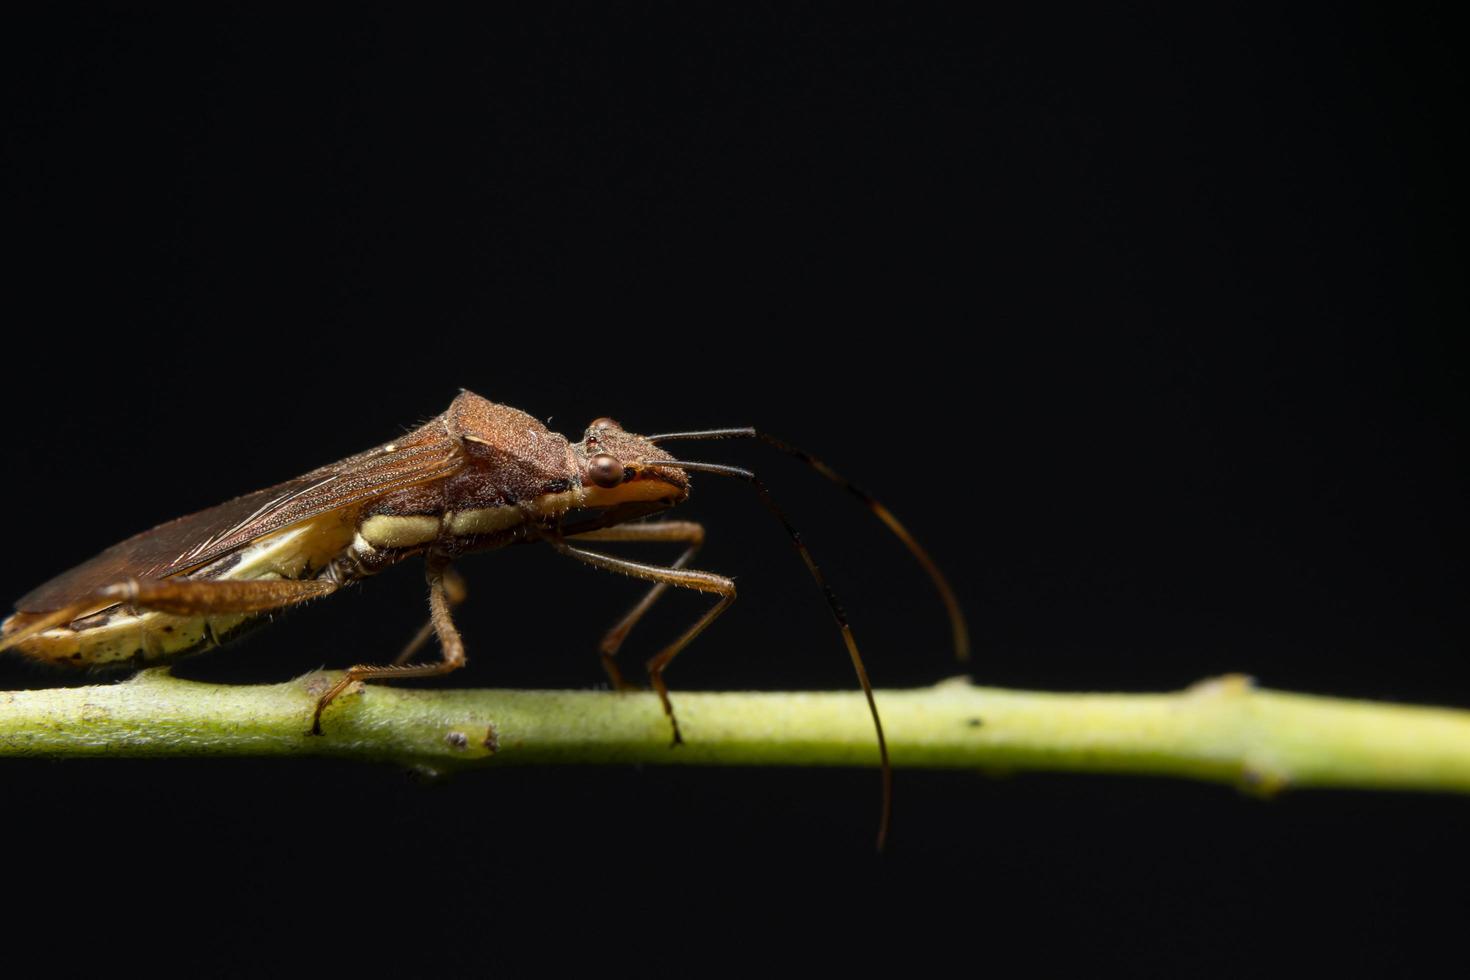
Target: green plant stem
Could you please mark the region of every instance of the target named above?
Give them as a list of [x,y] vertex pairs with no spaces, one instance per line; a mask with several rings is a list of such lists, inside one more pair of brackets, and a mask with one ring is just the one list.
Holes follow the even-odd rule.
[[[416,690],[370,685],[344,695],[326,712],[323,737],[306,734],[316,696],[339,675],[323,673],[269,686],[225,686],[179,680],[156,668],[114,685],[0,693],[0,757],[330,756],[394,762],[441,771],[478,765],[647,763],[719,765],[872,766],[878,755],[861,693],[678,693],[675,698],[687,744],[671,749],[667,723],[652,695],[564,691]],[[1470,712],[1299,695],[1259,689],[1234,675],[1168,694],[1073,694],[999,690],[952,680],[926,689],[877,692],[895,767],[1147,773],[1228,782],[1263,794],[1294,786],[1470,791]]]

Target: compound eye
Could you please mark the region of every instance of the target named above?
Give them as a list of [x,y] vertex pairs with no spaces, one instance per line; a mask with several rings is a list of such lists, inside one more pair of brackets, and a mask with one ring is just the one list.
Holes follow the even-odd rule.
[[588,473],[592,481],[598,486],[604,488],[610,488],[618,486],[623,481],[623,467],[620,461],[610,454],[600,453],[590,458],[588,465]]
[[621,429],[621,427],[614,419],[607,417],[599,417],[590,424],[589,428],[594,429],[612,428],[613,429]]

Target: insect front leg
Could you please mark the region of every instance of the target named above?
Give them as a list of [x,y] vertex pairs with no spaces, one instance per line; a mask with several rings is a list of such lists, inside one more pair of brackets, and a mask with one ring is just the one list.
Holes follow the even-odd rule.
[[679,637],[647,662],[649,677],[673,729],[673,745],[682,744],[682,736],[662,673],[673,659],[711,623],[736,600],[736,588],[732,579],[709,572],[644,564],[575,548],[557,540],[549,540],[550,544],[560,552],[592,566],[668,585],[686,588],[719,596],[718,602]]
[[[672,542],[687,543],[687,548],[668,568],[681,570],[692,560],[704,542],[705,530],[702,524],[689,521],[668,521],[621,525],[575,535],[576,541],[638,542]],[[624,680],[614,658],[633,628],[669,587],[669,582],[660,581],[653,585],[641,600],[606,633],[599,645],[599,651],[604,667],[614,688],[618,690],[638,689]]]
[[[439,640],[442,658],[439,662],[426,664],[356,665],[349,668],[341,679],[318,700],[310,734],[322,735],[321,720],[323,710],[356,680],[399,679],[439,676],[463,667],[466,662],[463,640],[453,622],[451,612],[452,606],[451,589],[456,587],[463,596],[462,580],[441,559],[429,558],[426,573],[430,590],[430,626]],[[449,581],[459,582],[458,586],[450,586]]]
[[178,579],[144,580],[129,578],[98,589],[64,607],[39,613],[19,613],[7,623],[7,632],[0,640],[0,650],[16,647],[26,651],[29,643],[48,631],[69,624],[80,617],[117,604],[124,604],[135,609],[181,616],[264,613],[331,594],[339,586],[329,579],[293,580],[200,580]]

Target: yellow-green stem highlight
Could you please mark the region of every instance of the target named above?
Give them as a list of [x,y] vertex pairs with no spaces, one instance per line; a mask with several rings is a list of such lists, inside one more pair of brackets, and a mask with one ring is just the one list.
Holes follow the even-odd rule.
[[[0,757],[330,756],[394,762],[440,770],[507,764],[616,763],[723,765],[872,766],[878,756],[861,693],[677,693],[676,701],[687,744],[671,750],[668,726],[654,696],[588,691],[412,690],[370,685],[340,698],[325,714],[323,737],[307,735],[315,697],[338,676],[328,672],[269,686],[223,686],[181,680],[151,669],[122,684],[0,693]],[[877,692],[895,766],[1011,771],[1032,770],[1144,773],[1228,782],[1265,794],[1290,786],[1470,791],[1470,712],[1309,696],[1256,689],[1243,677],[1225,677],[1170,694],[1074,694],[1000,690],[951,681],[926,689]]]

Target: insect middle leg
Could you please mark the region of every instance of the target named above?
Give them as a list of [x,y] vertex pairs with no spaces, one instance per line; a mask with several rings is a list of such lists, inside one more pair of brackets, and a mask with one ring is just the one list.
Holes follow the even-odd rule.
[[[452,672],[464,666],[466,662],[463,640],[452,620],[451,609],[454,601],[451,597],[451,589],[457,590],[462,598],[462,580],[444,563],[431,558],[427,564],[426,573],[430,589],[430,624],[439,641],[443,658],[436,663],[377,665],[361,664],[350,667],[341,679],[318,700],[310,734],[322,735],[321,720],[323,710],[355,681],[379,679],[402,679],[437,676]],[[459,584],[451,587],[451,581]]]
[[[686,550],[668,567],[676,570],[683,569],[694,557],[704,542],[705,530],[702,524],[690,521],[667,521],[615,526],[573,536],[578,541],[638,542],[675,542],[687,544]],[[624,680],[615,660],[616,655],[633,628],[669,587],[670,583],[661,581],[655,583],[640,601],[605,634],[598,646],[604,668],[616,690],[632,690],[638,687]]]
[[550,540],[551,545],[560,552],[592,566],[660,583],[717,595],[719,599],[706,613],[674,641],[647,662],[648,675],[673,729],[673,745],[682,744],[681,731],[671,703],[667,686],[661,674],[678,654],[735,601],[736,589],[733,580],[710,572],[644,564],[576,548],[558,540]]

